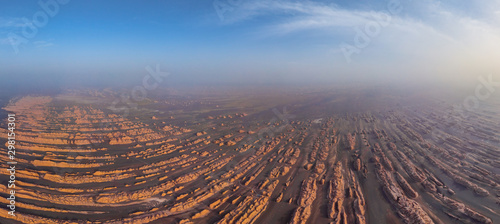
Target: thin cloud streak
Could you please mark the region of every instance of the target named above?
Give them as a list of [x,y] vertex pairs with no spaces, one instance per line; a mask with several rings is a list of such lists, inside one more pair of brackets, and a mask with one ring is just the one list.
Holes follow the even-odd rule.
[[26,26],[28,24],[27,19],[23,18],[14,18],[0,17],[0,28],[18,28]]
[[43,48],[50,47],[54,45],[54,43],[46,41],[34,41],[33,43],[35,44],[36,48]]
[[[401,1],[404,10],[399,14],[391,16],[390,24],[382,29],[379,36],[373,39],[367,49],[373,53],[360,53],[357,66],[362,66],[364,61],[368,65],[372,64],[374,51],[385,52],[393,52],[392,58],[388,55],[385,61],[389,63],[395,59],[401,60],[399,56],[411,56],[411,62],[407,62],[409,66],[421,67],[430,66],[442,74],[455,75],[459,73],[466,73],[472,76],[477,76],[479,71],[487,70],[500,73],[500,68],[490,58],[500,58],[500,30],[496,18],[486,18],[482,15],[475,16],[471,14],[466,15],[445,4],[430,0],[425,2],[413,2]],[[375,20],[374,15],[380,15],[381,11],[377,11],[341,8],[337,5],[331,5],[310,1],[301,2],[293,1],[276,1],[258,0],[242,3],[234,13],[227,15],[223,25],[230,26],[255,19],[274,17],[253,31],[262,38],[277,36],[310,35],[313,39],[315,34],[320,33],[332,36],[332,46],[329,52],[342,53],[336,50],[341,42],[352,42],[355,35],[354,27],[363,29],[366,24]],[[498,12],[491,8],[484,5],[476,8],[492,10],[488,13],[494,16]],[[352,34],[346,37],[346,29],[352,27]],[[391,73],[397,73],[404,69],[396,69]],[[387,67],[396,67],[399,65],[387,64]],[[492,2],[487,2],[483,4],[495,4]],[[378,62],[384,59],[376,58]],[[415,8],[421,9],[414,12]],[[413,7],[416,3],[419,7]]]

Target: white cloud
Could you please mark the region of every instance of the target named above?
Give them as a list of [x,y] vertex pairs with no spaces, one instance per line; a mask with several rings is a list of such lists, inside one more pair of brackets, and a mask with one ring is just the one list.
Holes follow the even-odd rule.
[[44,48],[49,47],[55,45],[51,42],[45,41],[35,41],[33,42],[36,48]]
[[237,9],[225,16],[224,24],[232,24],[264,15],[288,15],[288,20],[282,21],[285,29],[292,31],[296,29],[313,28],[317,28],[333,26],[351,26],[366,22],[366,17],[370,16],[368,12],[358,11],[351,11],[340,8],[334,5],[326,5],[308,1],[304,2],[282,1],[267,1],[258,0],[245,2],[235,8]]
[[[477,2],[477,8],[486,12],[464,13],[468,10],[463,8],[459,10],[439,1],[430,0],[409,3],[401,0],[403,8],[401,14],[393,15],[389,26],[383,27],[379,35],[373,37],[368,47],[356,57],[367,65],[372,65],[376,62],[386,63],[385,67],[391,66],[396,68],[386,68],[388,72],[415,72],[415,67],[423,71],[446,74],[450,77],[459,76],[477,77],[482,72],[500,72],[500,66],[494,60],[500,58],[500,28],[497,16],[499,12],[494,10],[497,4],[493,1]],[[332,35],[332,49],[324,49],[330,52],[337,52],[339,42],[352,42],[356,33],[352,30],[352,37],[338,40],[346,37],[345,28],[356,27],[363,29],[366,24],[374,20],[373,11],[367,10],[342,8],[336,5],[328,5],[311,1],[300,2],[283,0],[279,1],[257,0],[243,3],[226,18],[224,22],[228,25],[245,21],[261,16],[268,16],[272,18],[257,31],[264,36],[275,35],[282,36],[293,35],[298,33],[309,34],[316,32],[326,33]],[[406,58],[405,64],[395,65],[394,60],[400,61]],[[378,63],[377,68],[384,67]],[[388,51],[392,55],[385,55]],[[339,34],[339,30],[344,33]]]
[[26,18],[22,18],[4,17],[0,17],[0,28],[15,28],[22,27],[26,26],[29,22]]

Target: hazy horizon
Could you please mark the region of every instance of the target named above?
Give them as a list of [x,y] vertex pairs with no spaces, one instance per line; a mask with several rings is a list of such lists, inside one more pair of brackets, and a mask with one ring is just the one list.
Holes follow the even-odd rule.
[[5,146],[0,159],[0,223],[75,223],[282,224],[330,224],[337,223],[382,224],[500,223],[500,0],[469,1],[463,0],[357,0],[206,0],[141,1],[137,0],[80,1],[72,0],[3,1],[0,14],[0,143]]

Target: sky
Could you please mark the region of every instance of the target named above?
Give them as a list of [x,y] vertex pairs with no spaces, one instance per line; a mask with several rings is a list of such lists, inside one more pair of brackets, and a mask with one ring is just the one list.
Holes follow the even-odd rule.
[[340,83],[347,82],[382,83],[386,82],[423,83],[477,83],[478,77],[490,74],[500,81],[500,0],[469,1],[463,0],[385,0],[381,1],[359,0],[304,0],[300,1],[284,0],[181,0],[158,1],[118,0],[100,1],[52,0],[30,1],[26,0],[8,1],[3,0],[0,9],[0,79],[17,81],[16,85],[80,85],[89,84],[106,86],[139,81],[148,73],[145,68],[159,66],[162,71],[167,72],[173,83],[236,83],[241,84],[325,82]]

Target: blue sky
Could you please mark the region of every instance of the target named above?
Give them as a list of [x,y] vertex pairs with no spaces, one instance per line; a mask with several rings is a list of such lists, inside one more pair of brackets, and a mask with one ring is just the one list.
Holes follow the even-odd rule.
[[[26,80],[48,80],[62,84],[94,81],[104,85],[139,80],[146,74],[145,66],[160,64],[176,81],[191,82],[281,83],[312,81],[320,82],[357,81],[371,82],[376,81],[433,82],[474,81],[479,75],[492,74],[500,79],[500,2],[491,0],[479,1],[452,0],[448,1],[420,0],[355,1],[225,0],[143,1],[133,0],[111,1],[41,0],[57,4],[58,8],[53,15],[48,15],[46,24],[41,21],[44,11],[42,6],[35,1],[20,0],[16,1],[3,1],[0,11],[0,77],[16,76]],[[16,51],[12,46],[12,36],[23,40]],[[27,36],[25,31],[31,26],[37,27],[37,31]],[[33,21],[35,14],[40,21]]]

